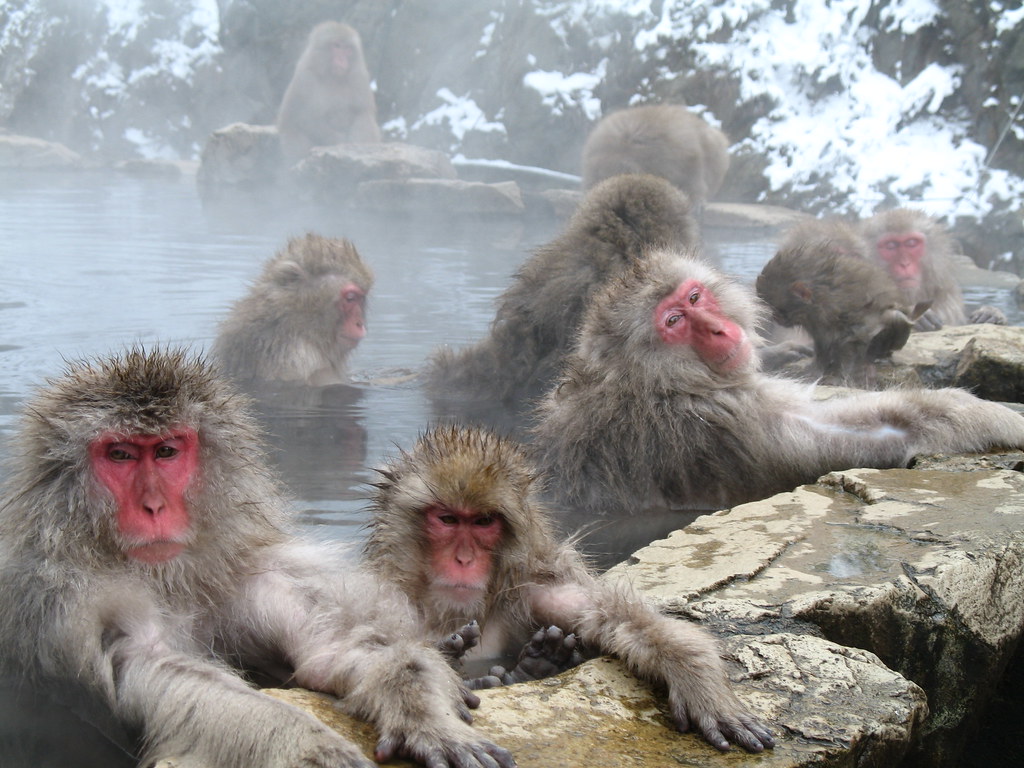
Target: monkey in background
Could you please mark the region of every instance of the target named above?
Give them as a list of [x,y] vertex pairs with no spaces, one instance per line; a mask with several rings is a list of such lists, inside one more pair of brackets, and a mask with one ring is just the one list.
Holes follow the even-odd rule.
[[345,564],[330,546],[296,538],[286,500],[266,462],[261,436],[244,398],[204,362],[182,351],[134,349],[117,356],[72,364],[26,405],[0,504],[0,674],[22,678],[33,689],[46,682],[82,685],[125,726],[139,732],[144,765],[174,757],[185,764],[239,768],[291,766],[373,768],[356,746],[306,712],[257,691],[230,665],[286,675],[296,684],[337,696],[343,710],[372,722],[380,732],[374,758],[406,757],[439,768],[513,768],[512,756],[473,732],[467,707],[478,703],[436,648],[422,643],[419,621],[404,595]]
[[813,481],[828,471],[854,467],[901,468],[916,454],[980,451],[1024,447],[1024,416],[956,389],[910,390],[865,393],[816,401],[812,387],[761,373],[753,342],[765,309],[749,289],[723,275],[691,253],[665,249],[652,254],[596,294],[582,324],[575,351],[566,359],[565,373],[539,405],[534,436],[535,463],[547,471],[553,493],[561,504],[593,513],[623,515],[651,508],[719,509],[770,496]]
[[285,92],[276,121],[285,158],[290,164],[300,160],[315,146],[325,146],[343,143],[375,143],[380,141],[380,132],[376,120],[376,106],[358,32],[350,26],[339,22],[328,21],[320,24],[311,31],[305,48],[296,65],[294,74]]
[[284,248],[267,261],[262,272],[245,296],[236,303],[222,323],[213,346],[213,355],[225,373],[244,386],[265,383],[277,383],[322,386],[347,382],[347,358],[366,334],[366,298],[373,282],[373,275],[351,242],[345,239],[326,238],[311,233],[299,238],[291,238]]
[[963,325],[969,323],[985,323],[1006,324],[1006,317],[997,307],[981,306],[967,318],[961,290],[952,273],[950,258],[954,252],[954,243],[943,226],[922,211],[908,208],[898,208],[877,214],[861,223],[860,232],[865,240],[871,257],[888,271],[899,287],[910,306],[929,301],[931,307],[917,318],[915,328],[922,331],[937,330],[946,325]]
[[695,206],[699,209],[718,192],[729,166],[728,140],[725,134],[682,105],[657,104],[631,107],[614,112],[602,118],[588,136],[582,151],[583,187],[589,189],[602,180],[618,174],[647,173],[663,177],[688,195]]
[[651,175],[620,175],[604,181],[589,191],[562,234],[539,248],[523,263],[500,298],[488,336],[472,346],[459,350],[442,349],[434,353],[428,363],[425,387],[436,404],[453,404],[462,410],[468,402],[482,401],[489,412],[494,402],[516,409],[543,393],[558,374],[562,358],[570,346],[589,298],[604,282],[643,257],[646,249],[653,246],[686,247],[697,244],[700,234],[687,197],[665,180]]
[[909,337],[913,323],[898,287],[886,272],[872,262],[852,256],[842,255],[840,244],[831,252],[808,245],[782,247],[763,268],[756,281],[757,294],[772,310],[773,319],[785,327],[801,327],[809,333],[813,341],[817,366],[826,383],[863,386],[874,382],[874,361],[890,356],[892,352],[903,347]]
[[[730,741],[753,753],[775,746],[771,733],[733,694],[714,640],[692,623],[663,616],[647,604],[629,585],[595,577],[571,543],[556,541],[547,512],[539,504],[535,490],[536,472],[518,445],[487,430],[443,425],[423,435],[409,453],[404,452],[384,468],[373,499],[363,561],[374,573],[398,586],[419,609],[428,629],[439,635],[459,628],[470,618],[478,619],[481,632],[475,654],[490,657],[516,652],[538,627],[551,626],[570,631],[590,652],[616,654],[633,673],[650,682],[667,687],[670,718],[680,731],[696,730],[717,749],[728,750]],[[558,629],[551,634],[556,645],[563,639]],[[531,642],[543,645],[543,630]]]

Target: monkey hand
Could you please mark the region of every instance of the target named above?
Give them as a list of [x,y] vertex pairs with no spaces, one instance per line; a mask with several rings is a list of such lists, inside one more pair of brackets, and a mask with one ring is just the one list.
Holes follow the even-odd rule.
[[458,736],[452,737],[450,728],[444,735],[425,726],[419,733],[408,733],[404,735],[384,735],[377,743],[374,755],[375,761],[384,762],[399,757],[419,762],[428,768],[515,768],[516,762],[507,750],[479,737],[469,726],[458,726]]
[[1007,320],[1006,316],[999,308],[989,305],[985,305],[978,308],[971,313],[969,320],[969,324],[978,324],[987,323],[1001,325],[1007,325]]
[[478,645],[481,634],[478,622],[473,620],[455,632],[439,641],[438,648],[452,666],[459,666],[465,654]]
[[565,635],[562,629],[553,625],[545,629],[539,629],[521,651],[516,667],[501,677],[505,684],[539,679],[556,675],[581,663],[583,658],[577,649],[577,637],[572,633]]
[[722,751],[730,750],[730,743],[736,743],[749,752],[762,752],[765,748],[772,749],[776,743],[770,729],[752,715],[728,689],[724,681],[718,686],[712,686],[711,691],[687,686],[671,685],[669,691],[670,707],[673,721],[682,733],[694,728],[713,746]]
[[914,329],[918,331],[932,331],[939,330],[944,326],[937,313],[933,309],[928,309],[918,317],[914,324]]

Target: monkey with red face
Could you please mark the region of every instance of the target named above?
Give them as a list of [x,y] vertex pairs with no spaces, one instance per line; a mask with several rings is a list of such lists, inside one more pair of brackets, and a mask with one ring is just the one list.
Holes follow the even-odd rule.
[[954,250],[953,242],[943,227],[922,211],[900,208],[877,214],[861,223],[861,232],[874,259],[889,272],[910,306],[929,302],[931,307],[916,320],[915,329],[924,331],[936,330],[946,325],[963,325],[967,323],[985,323],[1006,324],[1006,317],[998,308],[986,305],[978,308],[968,317],[965,311],[961,289],[952,274],[950,260]]
[[81,685],[125,726],[140,733],[143,762],[174,758],[188,764],[242,768],[293,765],[372,768],[359,749],[310,715],[250,687],[232,663],[340,697],[339,707],[373,722],[381,732],[374,757],[381,761],[400,755],[434,766],[509,768],[515,763],[506,751],[478,737],[465,722],[475,701],[437,649],[422,642],[418,619],[403,594],[349,568],[332,548],[296,538],[280,487],[265,462],[260,435],[243,397],[208,365],[180,351],[133,349],[118,357],[73,364],[27,405],[0,508],[0,675],[22,677],[30,687]]
[[373,283],[373,275],[350,240],[309,233],[302,237],[291,238],[283,248],[266,262],[262,272],[245,296],[234,305],[221,325],[212,352],[225,373],[246,388],[285,384],[324,386],[347,382],[347,359],[366,334],[366,300]]
[[664,250],[653,253],[597,294],[586,314],[574,353],[568,356],[564,376],[540,404],[535,439],[537,464],[548,471],[553,492],[564,505],[594,513],[626,514],[652,508],[717,509],[765,497],[811,482],[829,471],[854,467],[901,467],[918,453],[965,452],[1024,447],[1024,416],[956,389],[889,391],[816,401],[811,387],[762,374],[752,345],[765,309],[749,291],[691,254]]
[[660,615],[627,585],[597,579],[571,544],[558,541],[535,492],[536,473],[518,444],[483,430],[445,425],[424,434],[410,453],[404,453],[385,467],[373,501],[369,535],[364,550],[364,561],[373,571],[400,587],[417,605],[428,628],[439,634],[455,630],[471,618],[478,619],[482,634],[472,655],[495,658],[514,652],[534,633],[525,653],[552,653],[555,668],[571,657],[572,639],[561,634],[566,629],[591,652],[616,654],[640,677],[667,686],[671,718],[680,730],[696,729],[718,749],[728,749],[730,741],[756,753],[775,744],[769,730],[749,713],[730,688],[713,639],[692,624]]

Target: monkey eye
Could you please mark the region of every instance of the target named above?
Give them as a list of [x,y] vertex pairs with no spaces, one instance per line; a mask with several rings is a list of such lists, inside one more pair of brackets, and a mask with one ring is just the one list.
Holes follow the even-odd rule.
[[488,527],[494,524],[496,520],[496,517],[492,515],[488,515],[484,516],[481,516],[474,519],[474,525],[482,527]]
[[921,244],[921,239],[916,237],[912,237],[906,239],[903,244],[905,248],[906,247],[911,248],[916,247]]
[[117,447],[111,447],[108,451],[107,455],[110,460],[115,461],[128,461],[134,459],[133,455],[125,449]]
[[451,514],[442,514],[438,515],[438,519],[446,526],[452,526],[457,525],[458,519],[455,515]]
[[699,300],[701,296],[699,291],[695,290],[688,295],[688,300],[691,305],[695,305]]
[[359,294],[354,291],[347,291],[343,296],[344,300],[348,302],[353,302],[359,300]]
[[156,458],[170,458],[178,454],[178,449],[170,445],[165,444],[157,447],[155,454]]
[[678,323],[682,318],[683,320],[683,315],[679,314],[673,314],[668,317],[666,321],[666,327],[672,327]]
[[880,246],[882,249],[889,250],[894,250],[898,249],[900,245],[898,241],[894,240],[886,240],[881,243]]

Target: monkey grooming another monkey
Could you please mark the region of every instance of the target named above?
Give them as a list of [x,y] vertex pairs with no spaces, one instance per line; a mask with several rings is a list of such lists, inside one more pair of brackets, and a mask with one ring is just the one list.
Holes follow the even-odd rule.
[[399,586],[420,609],[428,627],[440,635],[462,626],[468,617],[478,618],[482,633],[478,652],[485,655],[517,650],[538,626],[554,625],[574,633],[592,652],[616,654],[638,677],[667,687],[670,716],[680,731],[697,730],[717,749],[727,750],[731,741],[754,753],[775,745],[770,731],[748,711],[730,690],[724,666],[712,637],[690,623],[660,615],[627,585],[596,578],[572,545],[556,541],[546,512],[539,504],[534,489],[536,473],[517,444],[481,429],[441,426],[423,435],[411,451],[390,462],[384,469],[373,500],[370,533],[364,548],[364,561],[375,573]]
[[366,299],[374,277],[350,241],[311,234],[290,239],[284,248],[267,261],[262,272],[245,296],[235,304],[221,326],[213,347],[213,355],[225,373],[242,385],[271,382],[319,386],[343,383],[347,380],[346,360],[366,333]]
[[708,124],[704,119],[680,105],[657,104],[630,107],[611,113],[600,120],[587,138],[582,153],[583,187],[589,189],[604,179],[620,174],[646,173],[663,177],[688,195],[696,207],[701,207],[715,195],[721,186],[729,165],[728,140],[724,133]]
[[813,340],[817,364],[827,383],[863,385],[874,379],[874,360],[887,357],[904,346],[910,335],[912,323],[905,310],[903,296],[887,273],[873,263],[859,258],[821,251],[809,245],[781,248],[762,270],[756,281],[757,295],[770,306],[775,320],[785,327],[799,326],[806,330]]
[[561,235],[539,249],[521,266],[500,299],[488,336],[471,347],[455,351],[443,349],[433,355],[427,367],[427,391],[436,402],[494,401],[514,408],[543,393],[558,374],[562,358],[571,344],[590,295],[607,280],[643,257],[645,249],[652,246],[683,247],[696,245],[700,237],[687,197],[664,180],[650,175],[622,175],[600,183],[589,192]]
[[331,547],[295,537],[286,502],[265,461],[261,437],[243,397],[205,363],[180,350],[134,350],[110,358],[75,363],[27,403],[0,506],[0,674],[23,677],[29,687],[66,680],[85,687],[126,726],[139,732],[143,765],[174,757],[187,765],[241,768],[290,766],[372,768],[373,764],[352,744],[311,715],[253,689],[231,665],[287,675],[296,684],[337,696],[339,708],[374,723],[380,734],[374,758],[383,761],[400,755],[432,766],[512,768],[512,756],[474,733],[467,706],[477,703],[438,650],[423,643],[419,622],[404,594],[346,566]]
[[285,92],[276,121],[285,158],[290,164],[300,160],[315,146],[327,146],[342,143],[375,143],[380,141],[380,132],[376,120],[376,107],[359,35],[350,25],[328,20],[320,24],[311,31],[305,48],[296,65],[294,74]]
[[665,250],[651,254],[596,295],[584,320],[575,353],[568,357],[564,375],[539,406],[535,431],[536,463],[547,471],[554,493],[566,506],[598,513],[628,514],[653,507],[718,509],[769,496],[814,481],[828,471],[856,467],[902,467],[916,454],[981,451],[1024,447],[1024,416],[956,389],[887,391],[817,401],[810,386],[761,374],[753,342],[764,308],[747,288],[724,276],[691,253]]
[[1006,316],[998,308],[986,305],[978,308],[967,318],[961,290],[952,273],[950,259],[954,251],[953,243],[943,226],[922,211],[906,208],[899,208],[877,214],[861,223],[861,232],[875,261],[886,269],[898,285],[909,305],[930,302],[930,308],[917,319],[915,328],[922,331],[937,330],[946,325],[963,325],[969,323],[1006,324]]

